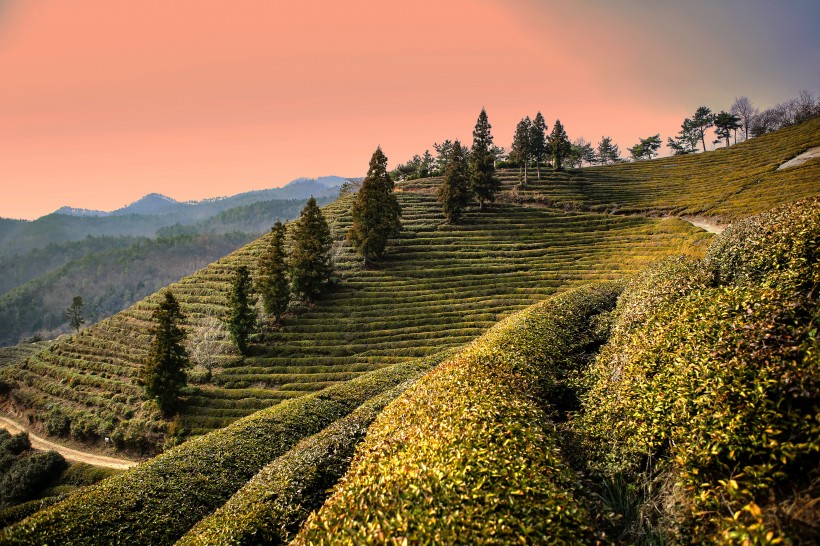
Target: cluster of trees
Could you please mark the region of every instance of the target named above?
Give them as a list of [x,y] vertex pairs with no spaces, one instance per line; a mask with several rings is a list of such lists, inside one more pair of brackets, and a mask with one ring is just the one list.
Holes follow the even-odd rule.
[[685,119],[677,136],[668,138],[667,145],[675,155],[687,154],[696,152],[699,146],[706,152],[706,136],[708,129],[714,128],[715,139],[712,144],[724,143],[728,147],[732,138],[737,143],[739,130],[741,139],[756,137],[781,128],[801,123],[815,117],[820,116],[820,102],[811,92],[804,90],[797,97],[760,112],[746,96],[737,98],[728,111],[712,112],[710,108],[702,106],[697,109],[693,116]]
[[[285,244],[286,227],[279,221],[273,226],[269,244],[259,259],[259,276],[254,285],[248,266],[240,266],[236,269],[227,299],[228,313],[224,325],[240,354],[247,355],[251,337],[258,329],[257,295],[261,295],[264,309],[278,325],[293,296],[310,303],[328,287],[333,270],[330,253],[332,240],[328,225],[314,198],[310,198],[295,223],[289,256]],[[190,355],[184,344],[186,333],[182,326],[184,318],[178,302],[169,289],[164,294],[164,298],[152,316],[152,344],[138,380],[148,397],[155,400],[164,414],[171,415],[177,408],[181,391],[186,384],[185,368],[189,365]]]
[[455,223],[459,221],[465,209],[473,199],[479,204],[479,208],[483,209],[484,204],[493,201],[500,186],[500,181],[495,175],[495,164],[497,156],[497,148],[494,144],[490,125],[485,109],[481,110],[473,131],[473,146],[469,149],[463,146],[458,140],[454,141],[449,151],[442,181],[437,192],[437,197],[442,206],[443,212],[448,222]]
[[533,121],[527,116],[517,124],[509,159],[516,163],[520,164],[523,169],[523,184],[528,183],[528,166],[534,161],[538,179],[542,178],[540,168],[542,163],[550,159],[555,170],[562,170],[564,162],[569,158],[572,151],[572,145],[560,120],[556,120],[553,130],[547,136],[548,126],[539,110]]

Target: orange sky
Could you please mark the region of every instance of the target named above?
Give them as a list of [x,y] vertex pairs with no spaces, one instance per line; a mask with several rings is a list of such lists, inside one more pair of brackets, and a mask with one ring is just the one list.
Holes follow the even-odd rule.
[[517,120],[541,110],[550,125],[559,116],[571,138],[613,136],[623,152],[639,138],[660,132],[663,139],[677,131],[682,119],[702,103],[720,110],[744,93],[764,108],[807,89],[820,89],[820,49],[814,28],[820,19],[815,1],[780,2],[777,10],[763,0],[694,1],[689,3],[610,0],[563,2],[528,0],[415,0],[411,2],[344,1],[282,2],[271,0],[138,0],[0,0],[0,217],[34,218],[65,205],[110,210],[156,191],[184,201],[282,185],[297,176],[363,176],[374,147],[381,145],[393,165],[449,137],[469,142],[477,113],[486,106],[497,144],[508,147]]

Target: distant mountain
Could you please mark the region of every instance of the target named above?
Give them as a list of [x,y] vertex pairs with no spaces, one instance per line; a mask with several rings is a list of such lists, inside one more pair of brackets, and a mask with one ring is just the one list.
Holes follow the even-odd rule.
[[175,223],[186,224],[196,222],[232,208],[251,204],[262,201],[281,200],[306,199],[312,195],[317,198],[335,196],[342,185],[354,179],[350,179],[336,176],[324,176],[315,179],[307,178],[298,178],[281,187],[245,192],[231,196],[211,198],[199,201],[180,202],[159,193],[151,193],[122,208],[109,212],[69,207],[62,207],[53,213],[83,217],[122,216],[132,214],[157,216],[176,215]]

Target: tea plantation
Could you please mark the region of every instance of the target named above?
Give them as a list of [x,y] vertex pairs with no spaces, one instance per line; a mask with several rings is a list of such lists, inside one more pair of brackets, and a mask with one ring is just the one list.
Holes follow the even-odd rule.
[[[78,334],[41,347],[5,351],[0,377],[7,407],[28,416],[33,428],[93,444],[108,435],[119,448],[152,452],[165,442],[165,452],[130,470],[75,493],[2,531],[0,544],[597,544],[816,544],[820,539],[820,384],[820,159],[778,172],[779,164],[820,143],[820,119],[714,152],[544,175],[522,187],[514,170],[502,172],[504,190],[495,204],[468,211],[460,225],[446,224],[433,194],[438,178],[398,184],[403,227],[383,262],[366,269],[343,240],[351,219],[349,194],[323,209],[334,236],[335,287],[313,305],[294,308],[281,329],[267,331],[252,344],[250,356],[240,360],[223,338],[211,381],[193,369],[181,416],[169,425],[134,382],[148,345],[147,331],[158,294]],[[254,273],[266,236],[171,286],[186,316],[189,335],[194,339],[226,313],[225,299],[234,269],[246,264]],[[679,218],[698,216],[730,226],[716,238]]]

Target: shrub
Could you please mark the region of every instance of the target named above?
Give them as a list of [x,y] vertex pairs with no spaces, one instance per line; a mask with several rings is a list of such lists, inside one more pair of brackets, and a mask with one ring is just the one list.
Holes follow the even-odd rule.
[[292,540],[304,521],[311,512],[320,508],[330,489],[347,470],[355,447],[364,437],[368,427],[382,409],[406,389],[410,383],[405,382],[365,403],[349,415],[337,421],[321,432],[302,441],[263,469],[228,501],[224,506],[192,528],[177,544],[182,545],[207,544],[283,544]]
[[532,542],[581,543],[592,539],[591,521],[576,496],[578,484],[562,458],[553,424],[547,419],[540,396],[557,383],[557,379],[585,361],[583,356],[596,336],[593,318],[612,309],[620,289],[619,285],[600,285],[569,291],[510,317],[416,383],[380,414],[357,452],[351,468],[330,499],[296,538],[294,544],[400,542],[419,544],[448,543],[527,543]]
[[[719,237],[697,270],[691,263],[665,264],[643,276],[626,290],[619,303],[615,333],[592,368],[581,414],[571,426],[584,440],[591,469],[608,479],[623,472],[636,482],[649,482],[657,472],[661,476],[643,511],[670,536],[696,542],[812,541],[818,537],[811,521],[811,499],[817,497],[820,480],[820,372],[818,284],[820,237],[820,201],[815,198],[789,205],[740,223]],[[655,300],[648,309],[624,303]],[[666,511],[656,512],[651,506],[666,506]]]
[[34,496],[58,476],[66,466],[64,458],[59,454],[53,451],[42,453],[36,453],[30,456],[19,458],[13,462],[6,472],[0,478],[0,504],[11,504],[28,500]]
[[69,544],[110,543],[146,544],[172,544],[199,520],[221,505],[265,465],[284,453],[301,439],[316,433],[376,395],[428,370],[435,360],[423,359],[396,365],[297,399],[289,400],[240,420],[228,427],[191,440],[117,476],[105,480],[3,531],[4,542],[10,544],[52,543]]

